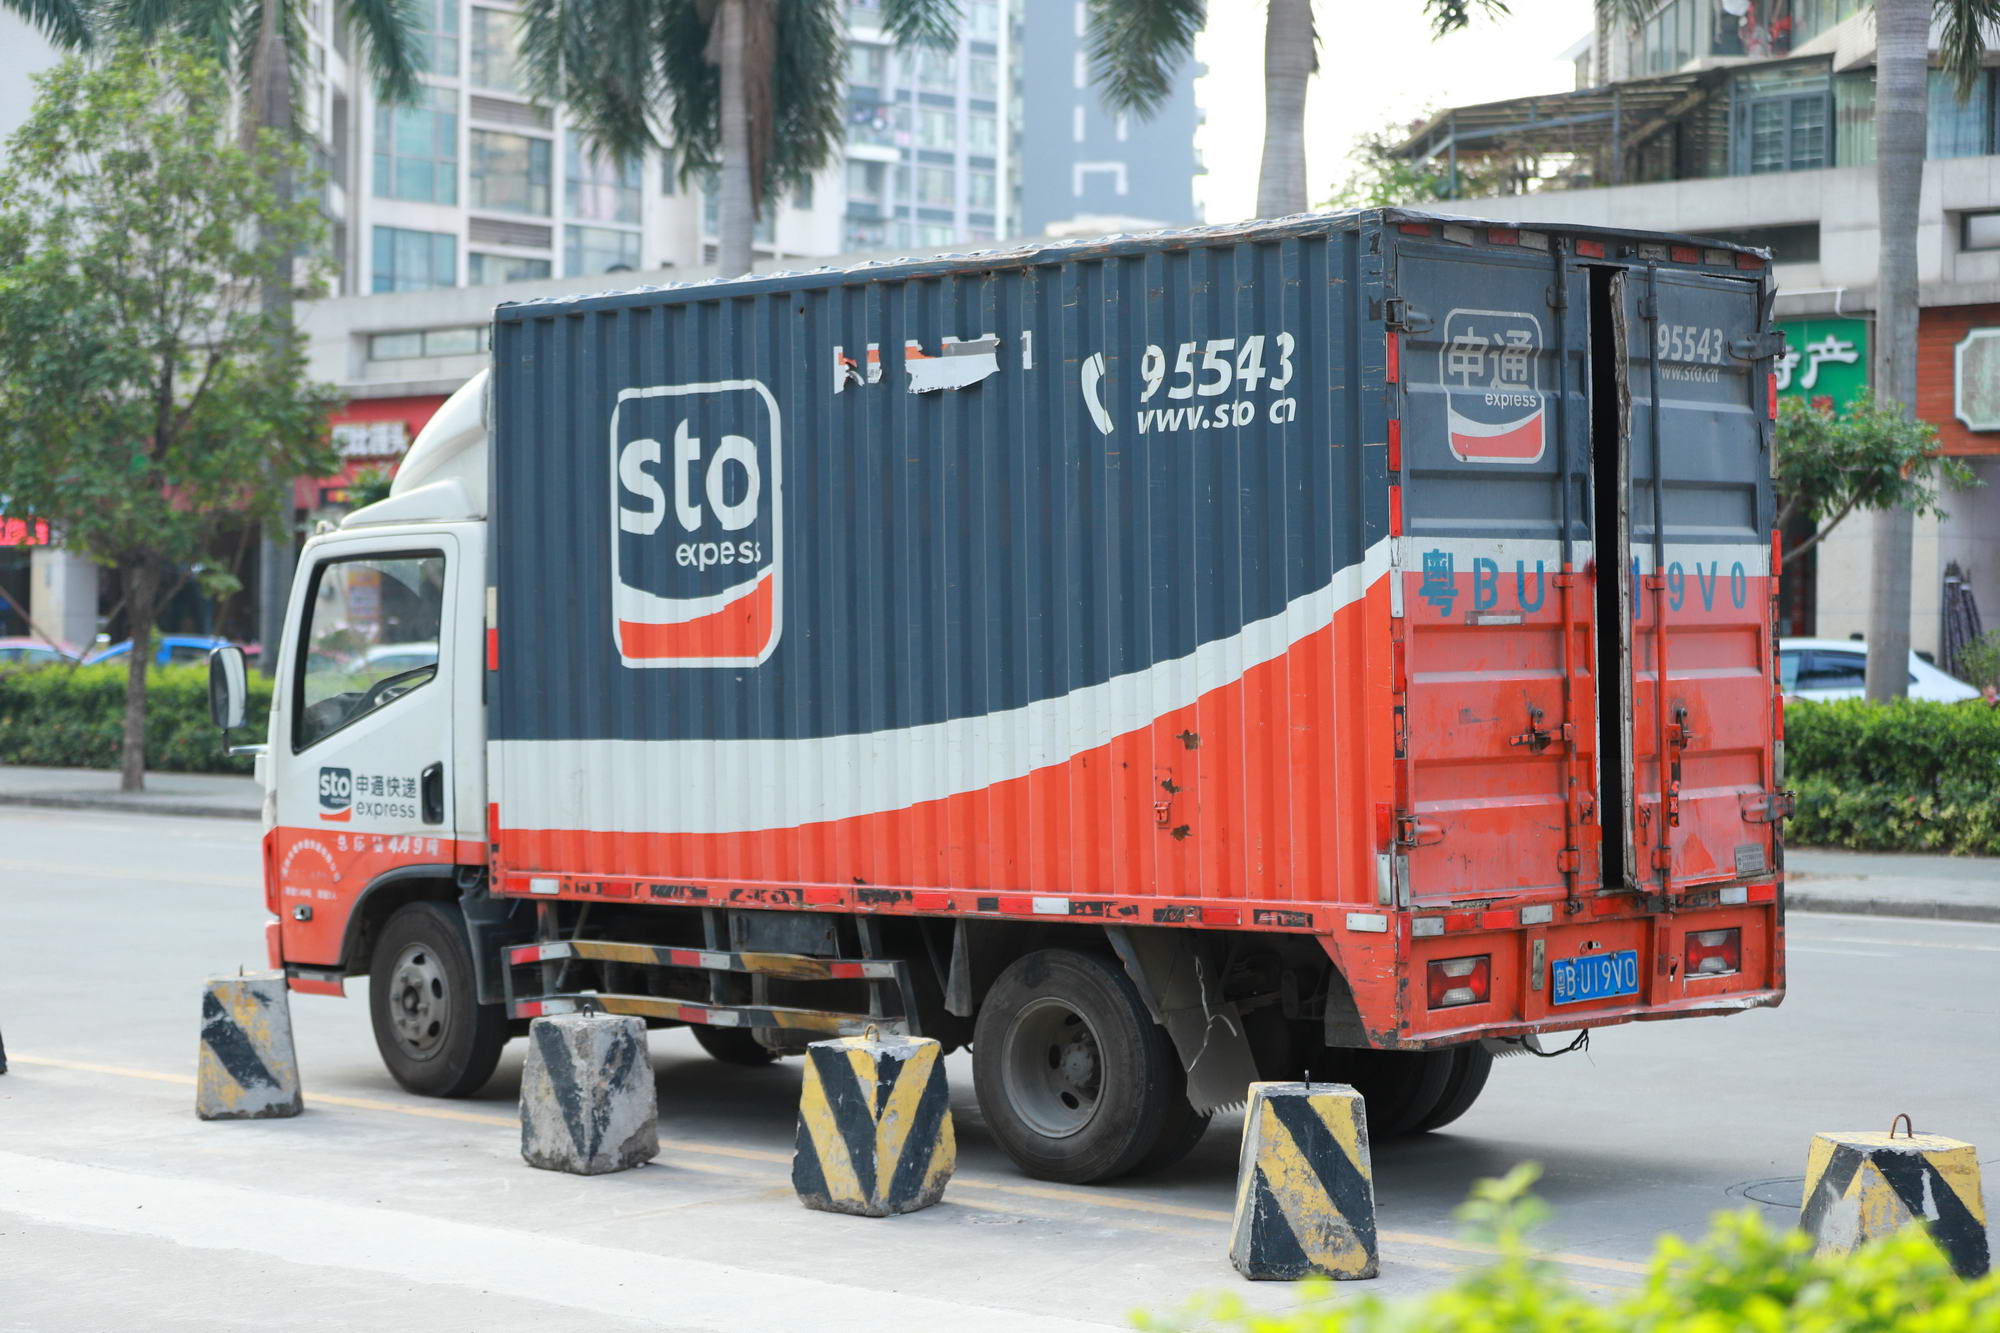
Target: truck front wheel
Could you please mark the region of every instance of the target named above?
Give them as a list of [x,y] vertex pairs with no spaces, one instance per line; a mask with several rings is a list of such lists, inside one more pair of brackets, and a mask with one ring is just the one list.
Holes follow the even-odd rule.
[[995,980],[981,1007],[974,1036],[973,1057],[976,1093],[987,1125],[1002,1148],[1032,1177],[1069,1183],[1089,1183],[1114,1178],[1141,1166],[1175,1124],[1174,1101],[1185,1102],[1184,1076],[1167,1034],[1154,1022],[1129,978],[1114,961],[1068,949],[1045,949],[1018,959]]
[[446,904],[420,900],[398,909],[383,926],[371,956],[370,1012],[376,1042],[385,1066],[400,1085],[417,1094],[440,1097],[466,1097],[478,1091],[492,1075],[508,1035],[502,1006],[478,1003],[470,948],[457,910]]

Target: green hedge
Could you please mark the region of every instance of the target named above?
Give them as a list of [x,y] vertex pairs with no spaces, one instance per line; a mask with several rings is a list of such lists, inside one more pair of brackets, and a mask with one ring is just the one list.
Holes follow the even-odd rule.
[[1547,1209],[1523,1194],[1536,1169],[1527,1165],[1500,1181],[1482,1181],[1461,1213],[1471,1239],[1491,1249],[1493,1262],[1429,1294],[1389,1300],[1366,1291],[1368,1284],[1301,1284],[1301,1308],[1285,1314],[1254,1313],[1236,1296],[1217,1297],[1170,1316],[1138,1315],[1138,1327],[1158,1333],[1502,1333],[1993,1333],[2000,1328],[2000,1276],[1961,1280],[1923,1231],[1911,1228],[1840,1258],[1814,1258],[1810,1239],[1796,1229],[1775,1227],[1754,1211],[1718,1214],[1707,1236],[1689,1245],[1670,1235],[1660,1238],[1644,1284],[1606,1303],[1578,1290],[1556,1264],[1538,1258],[1524,1237]]
[[[98,666],[69,668],[59,666],[0,672],[0,763],[60,767],[116,768],[119,764],[127,667],[123,660]],[[147,765],[154,771],[250,773],[251,760],[226,756],[208,713],[207,668],[203,665],[153,667],[149,673],[147,720]],[[271,694],[271,683],[253,671],[249,676],[248,726],[234,737],[240,744],[262,740]]]
[[2000,855],[2000,710],[1975,703],[1944,704],[1905,700],[1886,705],[1847,701],[1789,704],[1786,714],[1787,780],[1798,793],[1798,812],[1786,831],[1793,845],[1835,846],[1856,850],[1921,851]]

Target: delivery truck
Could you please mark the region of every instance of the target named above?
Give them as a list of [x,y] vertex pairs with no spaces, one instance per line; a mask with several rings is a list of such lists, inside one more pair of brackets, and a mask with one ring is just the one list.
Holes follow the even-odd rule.
[[[1342,1079],[1363,1090],[1376,1137],[1436,1130],[1472,1106],[1498,1054],[1569,1050],[1595,1027],[1774,1006],[1783,996],[1783,715],[1775,671],[1772,281],[1767,253],[1709,240],[1582,227],[1528,227],[1383,209],[501,305],[492,322],[492,369],[456,393],[418,436],[386,497],[307,541],[292,592],[263,756],[267,947],[297,991],[332,994],[364,974],[381,1058],[409,1090],[467,1096],[533,1017],[594,1009],[687,1028],[716,1059],[757,1064],[871,1025],[970,1049],[977,1098],[993,1136],[1030,1175],[1086,1182],[1173,1163],[1254,1078]],[[213,663],[217,719],[241,725],[242,660],[225,648]]]

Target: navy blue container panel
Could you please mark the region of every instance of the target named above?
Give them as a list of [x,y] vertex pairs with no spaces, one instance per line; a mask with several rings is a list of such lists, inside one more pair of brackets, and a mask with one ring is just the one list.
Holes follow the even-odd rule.
[[[1368,877],[1362,720],[1335,755],[1335,681],[1291,681],[1285,656],[1387,569],[1383,365],[1377,219],[1359,217],[503,307],[495,331],[492,529],[499,668],[489,677],[493,789],[509,866],[777,883],[949,883],[953,886],[1286,899],[1329,895],[1336,862]],[[1033,775],[1032,829],[1009,826],[993,794]],[[879,846],[890,831],[951,844],[894,853]],[[1212,719],[1212,751],[1182,714]],[[1167,719],[1190,736],[1165,747]],[[985,798],[976,816],[946,805]]]

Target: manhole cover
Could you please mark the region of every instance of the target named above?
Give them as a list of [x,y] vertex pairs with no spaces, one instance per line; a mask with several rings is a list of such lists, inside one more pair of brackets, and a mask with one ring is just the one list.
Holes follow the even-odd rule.
[[1802,1204],[1804,1177],[1800,1176],[1755,1180],[1730,1187],[1727,1193],[1732,1196],[1744,1198],[1771,1206],[1796,1211]]

